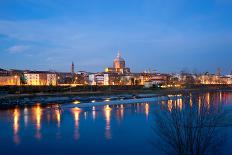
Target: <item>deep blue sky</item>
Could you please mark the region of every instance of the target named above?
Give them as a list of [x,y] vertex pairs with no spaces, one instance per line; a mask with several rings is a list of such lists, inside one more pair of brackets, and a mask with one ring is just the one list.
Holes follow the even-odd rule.
[[108,66],[112,66],[112,62],[119,49],[129,65],[134,72],[143,71],[146,69],[155,69],[161,72],[175,72],[184,69],[188,70],[207,71],[215,72],[217,67],[221,67],[224,73],[232,71],[232,0],[0,0],[0,68],[8,68],[47,70],[51,69],[63,71],[69,71],[71,62],[74,61],[77,68],[76,70],[101,71]]

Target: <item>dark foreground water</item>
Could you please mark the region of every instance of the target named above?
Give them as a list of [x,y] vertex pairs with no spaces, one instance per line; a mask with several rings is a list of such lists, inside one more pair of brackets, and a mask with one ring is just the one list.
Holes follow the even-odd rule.
[[[162,152],[157,149],[158,142],[156,144],[157,133],[153,131],[156,126],[154,117],[156,109],[158,109],[160,104],[165,104],[169,108],[171,108],[170,100],[166,101],[149,103],[140,103],[98,107],[90,107],[82,109],[76,108],[62,108],[62,110],[49,106],[42,106],[38,104],[34,106],[19,108],[5,109],[0,110],[0,155],[7,155],[19,154],[26,155],[41,155],[52,154],[56,155],[63,154],[100,154],[104,155],[113,154],[161,154]],[[188,102],[191,106],[198,103],[199,98],[205,97],[207,104],[217,104],[221,103],[224,109],[231,106],[232,100],[232,93],[220,92],[222,93],[209,93],[197,95],[195,96],[191,94]],[[177,106],[181,109],[185,106],[181,98],[176,99]],[[225,146],[223,154],[230,154],[230,150],[227,150],[227,144],[222,144]],[[230,137],[230,127],[226,127],[229,128],[226,137]],[[227,143],[231,141],[228,139]]]

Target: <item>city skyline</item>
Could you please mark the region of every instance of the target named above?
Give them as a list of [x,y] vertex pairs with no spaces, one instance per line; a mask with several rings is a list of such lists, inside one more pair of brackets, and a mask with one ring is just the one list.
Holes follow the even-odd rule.
[[[130,71],[130,69],[125,60],[122,56],[121,53],[121,51],[118,51],[117,55],[113,61],[112,59],[112,63],[113,67],[106,67],[100,71],[95,71],[95,73],[101,73],[108,72],[106,73],[116,72],[124,74],[129,73],[135,73],[137,72]],[[184,68],[181,70],[174,72],[161,72],[158,70],[149,68],[139,72],[136,73],[160,73],[175,74],[181,73],[200,74],[212,74],[219,75],[217,74],[226,75],[231,75],[232,73],[232,71],[227,73],[222,71],[221,68],[216,68],[214,71],[210,72],[209,71],[201,72],[200,71],[196,69],[192,70],[187,69],[189,68]],[[75,64],[72,60],[69,70],[61,71],[63,70],[57,70],[51,69],[47,70],[29,69],[9,68],[11,69],[5,68],[0,68],[0,69],[8,71],[14,70],[23,71],[48,72],[64,72],[73,74],[76,73],[81,72],[85,72],[94,73],[93,71],[83,70],[78,70],[78,68],[76,68]],[[119,68],[116,66],[119,66],[115,64],[116,63],[116,61],[123,61],[122,63]],[[122,62],[118,62],[119,63],[120,63]],[[115,68],[116,70],[113,69]],[[119,70],[116,69],[118,68]],[[122,65],[124,66],[121,66]],[[121,70],[122,69],[124,70]]]
[[0,7],[1,11],[0,18],[0,49],[1,53],[0,62],[0,68],[15,69],[48,70],[69,71],[71,62],[75,63],[76,70],[84,70],[94,72],[99,72],[103,71],[105,67],[112,65],[112,61],[115,57],[118,50],[122,51],[123,56],[126,60],[128,65],[133,72],[139,72],[150,69],[155,69],[161,72],[177,72],[183,69],[194,70],[201,72],[209,71],[214,73],[217,68],[221,68],[224,73],[230,73],[232,64],[230,60],[232,48],[232,43],[231,32],[232,22],[229,20],[232,15],[230,8],[232,4],[230,0],[220,0],[192,1],[184,2],[183,0],[167,1],[134,0],[122,1],[103,1],[99,3],[88,0],[86,1],[49,1],[43,0],[37,1],[27,0],[23,1],[14,0],[10,1],[0,1]]

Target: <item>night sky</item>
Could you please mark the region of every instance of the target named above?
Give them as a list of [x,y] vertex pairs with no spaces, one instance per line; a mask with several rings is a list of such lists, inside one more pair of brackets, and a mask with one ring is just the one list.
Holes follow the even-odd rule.
[[138,72],[146,70],[157,70],[161,72],[176,72],[182,70],[205,72],[206,71],[215,72],[216,68],[220,67],[224,73],[229,73],[232,69],[232,0],[0,0],[0,68],[12,69],[11,68],[21,69],[46,70],[69,71],[72,60],[76,66],[76,70],[94,71],[103,71],[105,67],[112,66],[112,61],[116,56],[119,49],[128,66],[134,72]]

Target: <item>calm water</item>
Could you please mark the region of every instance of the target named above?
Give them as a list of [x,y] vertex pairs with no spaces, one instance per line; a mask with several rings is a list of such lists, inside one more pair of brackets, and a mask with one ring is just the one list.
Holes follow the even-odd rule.
[[[155,103],[138,103],[127,105],[121,105],[98,107],[91,107],[82,109],[76,108],[63,108],[62,111],[59,110],[50,106],[40,106],[39,104],[32,107],[16,108],[1,110],[0,113],[0,154],[16,154],[30,155],[61,154],[114,154],[161,154],[152,144],[156,136],[153,129],[155,125],[154,113],[161,103]],[[212,103],[223,103],[223,106],[229,107],[232,102],[232,93],[209,93],[201,95],[206,97],[207,101],[211,104],[212,97],[214,100]],[[191,104],[196,104],[199,97],[194,97],[190,99]],[[184,106],[180,98],[177,102],[180,107]],[[170,101],[164,101],[166,102],[161,104],[169,104]]]

